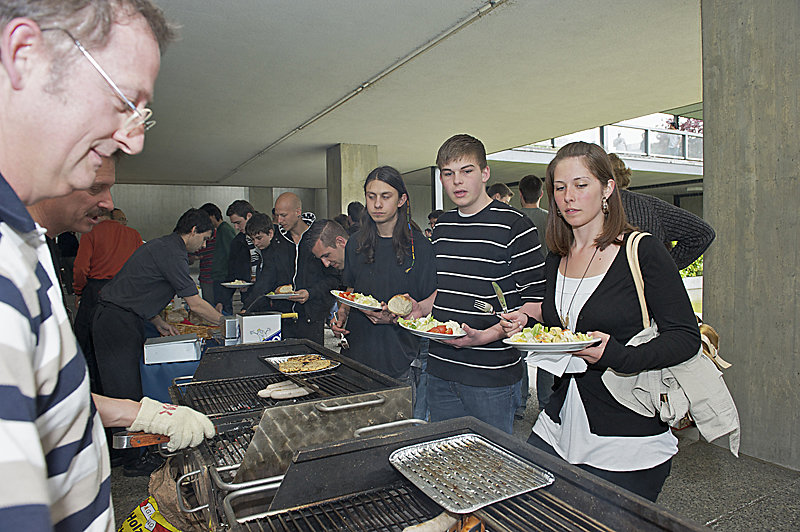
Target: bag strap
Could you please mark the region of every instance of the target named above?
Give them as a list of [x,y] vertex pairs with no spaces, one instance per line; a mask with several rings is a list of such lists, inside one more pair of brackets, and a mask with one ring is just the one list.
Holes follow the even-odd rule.
[[641,310],[644,329],[650,326],[650,320],[644,293],[644,284],[639,263],[638,250],[639,243],[642,238],[649,235],[649,233],[634,231],[629,236],[626,243],[626,255],[636,288]]

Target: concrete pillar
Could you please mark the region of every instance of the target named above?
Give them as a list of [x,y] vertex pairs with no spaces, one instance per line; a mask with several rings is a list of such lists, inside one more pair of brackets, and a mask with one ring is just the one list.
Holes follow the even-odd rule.
[[354,200],[364,203],[363,183],[369,172],[378,166],[377,146],[371,145],[337,144],[327,150],[326,156],[327,166],[327,210],[326,217],[331,218],[341,213],[346,213],[347,205]]
[[250,202],[256,210],[272,216],[272,209],[274,206],[273,187],[249,187]]
[[702,0],[703,83],[705,215],[717,232],[717,239],[706,254],[704,284],[704,319],[721,333],[721,355],[734,365],[724,375],[738,406],[742,427],[742,453],[800,470],[800,278],[797,273],[800,263],[800,130],[797,125],[800,115],[800,58],[797,35],[800,31],[800,2],[794,0],[743,1]]

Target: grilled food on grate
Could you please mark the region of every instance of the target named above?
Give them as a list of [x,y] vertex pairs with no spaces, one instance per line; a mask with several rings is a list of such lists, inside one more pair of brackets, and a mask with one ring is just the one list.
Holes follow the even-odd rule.
[[286,373],[298,373],[316,371],[330,367],[332,363],[330,360],[320,355],[314,354],[309,355],[303,355],[291,358],[279,364],[279,371]]

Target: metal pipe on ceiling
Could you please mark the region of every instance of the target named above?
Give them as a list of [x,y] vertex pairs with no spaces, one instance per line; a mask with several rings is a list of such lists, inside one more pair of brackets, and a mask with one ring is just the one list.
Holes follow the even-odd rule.
[[215,182],[218,184],[232,177],[242,169],[295,134],[337,109],[368,88],[421,55],[457,33],[488,13],[507,2],[507,0],[492,0],[487,2],[481,7],[469,16],[430,41],[424,44],[390,66],[363,83],[338,100],[274,141],[241,163]]

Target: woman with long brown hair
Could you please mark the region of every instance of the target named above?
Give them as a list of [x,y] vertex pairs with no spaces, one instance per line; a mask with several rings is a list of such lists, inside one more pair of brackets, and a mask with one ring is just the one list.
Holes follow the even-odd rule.
[[[608,367],[623,374],[668,367],[687,360],[697,352],[700,339],[693,311],[677,270],[665,247],[653,237],[642,238],[638,251],[648,309],[658,324],[660,336],[637,346],[626,345],[642,328],[641,310],[624,245],[632,229],[627,222],[608,156],[599,145],[577,142],[562,147],[548,167],[545,183],[550,201],[546,240],[551,253],[546,260],[546,296],[541,306],[527,305],[521,309],[531,317],[547,326],[556,326],[588,334],[601,340],[600,344],[574,354],[586,363],[554,380],[553,394],[535,423],[529,443],[654,501],[670,471],[671,458],[677,451],[677,440],[660,418],[642,416],[617,403],[600,379]],[[507,333],[517,332],[518,328],[509,324]],[[521,316],[511,316],[513,322]]]

